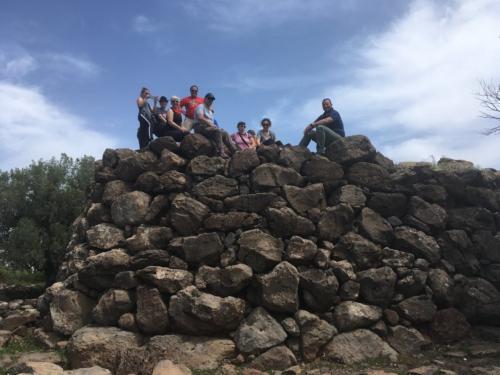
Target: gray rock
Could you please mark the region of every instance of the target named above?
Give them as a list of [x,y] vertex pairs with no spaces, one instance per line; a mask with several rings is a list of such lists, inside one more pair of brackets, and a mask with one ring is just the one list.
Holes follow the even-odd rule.
[[123,181],[119,180],[115,180],[106,183],[103,193],[102,198],[102,202],[110,206],[114,201],[116,199],[122,195],[131,191],[130,185]]
[[422,293],[426,284],[428,274],[424,271],[417,269],[413,269],[408,271],[408,272],[405,276],[400,278],[397,282],[396,288],[397,292],[401,293],[406,297],[417,295]]
[[396,228],[394,232],[394,241],[393,246],[400,250],[407,251],[414,254],[417,257],[421,257],[427,259],[431,264],[435,264],[439,261],[441,253],[440,248],[438,244],[433,237],[427,235],[413,228],[402,226]]
[[103,290],[110,288],[113,284],[115,275],[119,272],[128,270],[130,263],[130,256],[122,249],[114,249],[95,255],[89,256],[86,261],[86,265],[78,272],[78,280],[84,284],[94,289]]
[[474,249],[472,243],[464,230],[449,230],[440,234],[438,238],[438,244],[440,245],[442,257],[447,261],[454,266],[457,272],[462,273],[469,276],[477,274],[480,269],[480,264],[474,254]]
[[146,193],[138,191],[122,194],[114,200],[111,209],[111,213],[114,223],[120,226],[141,224],[145,222],[145,218],[148,212],[151,201],[151,197]]
[[428,284],[431,289],[433,293],[433,298],[437,305],[442,307],[446,307],[454,304],[455,298],[454,280],[450,277],[446,271],[439,269],[431,269],[428,274]]
[[162,193],[181,192],[188,190],[190,187],[190,180],[188,176],[180,172],[174,170],[170,170],[162,174],[159,179],[159,185],[155,191]]
[[360,294],[364,301],[372,304],[384,306],[389,304],[394,294],[394,290],[397,278],[397,276],[390,267],[384,266],[386,267],[368,269],[368,270],[357,273],[357,279],[360,284]]
[[292,168],[298,172],[300,172],[302,167],[303,163],[310,159],[312,155],[310,151],[307,148],[298,146],[288,146],[281,149],[279,156],[278,163],[286,167]]
[[419,197],[414,196],[409,200],[408,210],[410,214],[430,227],[432,230],[437,231],[444,229],[446,223],[447,215],[445,210],[440,206],[436,204],[431,204]]
[[371,209],[367,207],[362,209],[361,214],[360,229],[362,234],[372,241],[379,244],[384,245],[388,245],[392,241],[393,235],[392,227],[390,223],[381,216]]
[[387,247],[383,249],[383,256],[382,263],[387,266],[394,268],[402,267],[409,268],[413,267],[415,259],[415,255],[407,252],[396,250]]
[[347,255],[348,259],[355,263],[358,270],[360,270],[380,265],[383,254],[381,248],[370,241],[359,235],[352,232],[349,232],[341,238],[337,244],[336,249],[343,252]]
[[284,196],[295,211],[300,214],[304,214],[308,211],[314,208],[324,209],[326,206],[325,192],[324,191],[323,184],[319,183],[310,185],[304,188],[289,185],[285,185],[283,188]]
[[197,176],[213,176],[219,174],[223,174],[227,164],[226,160],[221,157],[216,156],[214,157],[210,157],[205,155],[201,155],[193,158],[189,163],[187,169],[187,173]]
[[161,150],[161,156],[159,161],[158,172],[162,173],[166,172],[170,170],[177,170],[182,169],[187,165],[187,160],[183,158],[174,152],[167,149]]
[[312,235],[315,231],[315,227],[311,220],[296,214],[291,208],[285,207],[280,209],[270,208],[267,211],[268,224],[274,234],[280,237],[290,237],[294,235],[305,236]]
[[315,268],[300,268],[300,288],[305,305],[313,311],[318,312],[326,312],[335,304],[337,291],[339,286],[337,279],[331,269],[323,270]]
[[341,331],[351,331],[356,329],[369,327],[381,319],[382,315],[382,309],[376,306],[372,306],[352,301],[345,301],[336,306],[333,315],[336,327]]
[[164,250],[147,250],[139,252],[131,258],[130,263],[130,269],[136,270],[144,268],[150,266],[168,266],[170,262],[170,256],[168,252]]
[[127,290],[114,289],[110,289],[101,296],[97,304],[92,311],[93,321],[100,325],[109,326],[116,325],[121,315],[125,313],[133,311],[135,304]]
[[326,321],[322,320],[315,315],[303,310],[298,310],[294,316],[299,325],[301,334],[300,337],[300,348],[302,356],[306,361],[311,361],[317,357],[321,349],[330,341],[333,336],[337,334],[337,329]]
[[366,187],[372,189],[386,189],[389,181],[389,174],[386,169],[378,165],[370,163],[363,162],[359,162],[352,165],[349,169],[347,175],[347,180],[351,183],[355,185]]
[[364,207],[367,199],[362,189],[354,185],[344,185],[337,190],[337,192],[330,197],[328,201],[329,205],[336,205],[344,203],[354,208],[358,209]]
[[298,310],[299,302],[298,290],[299,282],[299,274],[296,268],[288,262],[280,262],[273,270],[267,274],[255,277],[255,281],[257,286],[257,294],[261,305],[270,310],[275,312],[292,313]]
[[264,371],[273,370],[285,370],[288,368],[297,364],[297,361],[293,353],[286,345],[281,345],[270,349],[260,355],[251,362],[250,361],[249,367],[255,369]]
[[156,288],[148,287],[141,284],[137,289],[136,293],[137,297],[137,302],[136,323],[138,328],[143,332],[150,335],[161,334],[166,332],[169,326],[169,320],[167,307],[161,296],[160,291]]
[[387,336],[387,340],[390,345],[400,353],[403,354],[412,355],[419,354],[425,346],[429,344],[429,341],[424,338],[421,333],[414,328],[409,328],[399,325],[389,328],[389,335]]
[[103,250],[108,250],[114,248],[118,246],[125,240],[124,233],[122,230],[111,224],[106,223],[102,223],[94,226],[87,230],[87,240],[89,245],[97,248]]
[[401,193],[394,193],[374,192],[368,203],[368,207],[369,207],[380,214],[385,217],[395,216],[398,217],[402,217],[406,212],[407,199],[405,195]]
[[259,166],[252,172],[252,182],[254,187],[258,190],[265,188],[281,187],[285,185],[292,185],[299,186],[303,185],[303,177],[292,168],[289,168],[273,164],[266,163]]
[[306,264],[311,262],[315,257],[318,251],[317,245],[311,241],[298,236],[292,236],[286,248],[285,259],[291,263],[295,265]]
[[305,161],[302,165],[301,173],[309,182],[316,183],[321,182],[325,183],[328,182],[332,182],[340,180],[344,176],[344,172],[341,166],[338,164],[329,160],[325,157],[317,155],[313,155],[309,160]]
[[166,227],[158,226],[148,226],[141,225],[137,229],[135,234],[126,240],[126,246],[128,250],[132,253],[153,249],[165,249],[168,243],[173,237],[171,229]]
[[378,336],[370,331],[365,329],[359,329],[352,332],[340,334],[334,337],[324,349],[324,356],[327,360],[331,360],[346,364],[352,364],[380,358],[384,358],[394,362],[399,358],[397,352],[393,349]]
[[456,208],[448,210],[448,226],[453,229],[462,229],[471,232],[478,230],[488,230],[492,232],[496,231],[494,219],[490,211],[481,207],[467,207],[463,208]]
[[238,194],[238,184],[237,180],[219,175],[215,175],[204,180],[193,187],[193,192],[196,196],[213,198],[216,199],[221,199]]
[[347,301],[347,300],[352,301],[354,301],[358,299],[360,292],[360,285],[357,281],[349,280],[344,283],[341,286],[339,290],[339,296],[342,300]]
[[260,161],[255,149],[246,149],[244,150],[240,150],[233,154],[229,162],[229,166],[228,170],[231,177],[237,177],[250,172],[256,167],[260,165]]
[[375,157],[376,151],[368,138],[362,135],[356,135],[338,139],[329,145],[326,150],[326,156],[331,160],[340,164],[347,165],[351,165],[351,164],[364,161],[369,162]]
[[461,285],[456,287],[459,289],[456,305],[471,323],[476,323],[496,325],[499,320],[500,322],[500,292],[489,282],[481,278],[468,278],[461,281]]
[[354,216],[354,212],[350,206],[346,204],[341,204],[334,207],[329,207],[324,210],[321,215],[318,224],[318,230],[319,238],[325,240],[334,241],[351,229]]
[[189,286],[170,298],[168,311],[172,324],[177,331],[194,335],[207,335],[231,331],[238,327],[244,316],[246,305],[245,301],[241,299],[232,297],[227,297],[223,298],[206,293],[201,292],[193,286]]
[[470,331],[471,327],[466,318],[460,311],[454,308],[449,308],[437,311],[431,324],[431,330],[432,336],[436,341],[448,343],[458,341],[464,338]]
[[212,156],[214,154],[215,150],[213,146],[209,140],[200,134],[188,134],[182,141],[180,144],[180,153],[188,159],[193,159],[197,156],[204,155]]
[[207,230],[227,232],[239,229],[249,229],[261,227],[263,226],[263,218],[256,213],[240,212],[230,212],[226,213],[217,213],[211,214],[204,220],[204,226]]
[[193,277],[192,273],[186,270],[177,269],[173,269],[166,267],[154,266],[150,266],[137,271],[137,276],[141,279],[147,281],[155,286],[163,293],[172,294],[193,284]]
[[182,235],[189,235],[197,232],[197,230],[201,227],[204,220],[209,215],[209,208],[204,204],[194,199],[183,194],[177,194],[172,202],[170,213],[171,217],[171,225],[176,231]]
[[284,244],[281,240],[257,229],[242,232],[238,241],[239,247],[239,260],[250,266],[256,273],[266,272],[281,261]]
[[404,318],[415,324],[427,323],[432,321],[436,313],[437,309],[435,303],[426,296],[415,296],[404,300],[397,305],[397,309],[400,315]]
[[248,315],[235,332],[234,338],[237,348],[244,353],[254,353],[261,352],[272,347],[280,344],[284,342],[287,336],[286,333],[278,322],[262,307],[257,307]]
[[259,212],[263,211],[269,207],[273,201],[277,198],[276,194],[272,193],[258,193],[254,194],[242,194],[235,196],[226,198],[224,201],[224,204],[227,209],[232,210],[250,212]]
[[219,263],[220,255],[224,250],[224,246],[219,237],[216,233],[212,232],[213,233],[205,233],[195,236],[184,237],[182,240],[182,244],[180,248],[177,252],[180,257],[190,264],[200,264],[215,265]]
[[203,266],[199,268],[196,278],[196,286],[200,289],[206,289],[215,295],[224,296],[235,295],[241,291],[249,285],[253,275],[252,269],[248,266],[244,264],[236,264],[223,268]]

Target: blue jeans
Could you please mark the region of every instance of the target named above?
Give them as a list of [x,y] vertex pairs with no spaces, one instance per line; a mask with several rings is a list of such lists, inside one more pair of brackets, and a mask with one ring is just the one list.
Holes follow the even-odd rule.
[[317,145],[317,153],[324,153],[327,146],[334,141],[343,137],[341,136],[326,126],[320,125],[306,133],[303,137],[299,144],[299,145],[303,147],[307,147],[311,140],[315,141]]

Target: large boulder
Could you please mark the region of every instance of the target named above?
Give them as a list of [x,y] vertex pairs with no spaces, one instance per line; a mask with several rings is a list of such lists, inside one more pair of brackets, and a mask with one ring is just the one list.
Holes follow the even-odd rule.
[[256,273],[266,272],[281,261],[284,246],[281,240],[257,229],[242,232],[238,241],[239,247],[239,260],[250,266]]
[[268,224],[274,234],[280,237],[290,237],[294,235],[305,236],[313,234],[316,229],[312,221],[302,216],[296,214],[291,208],[284,207],[282,208],[269,208],[267,211]]
[[325,183],[339,181],[344,176],[344,172],[341,166],[338,164],[329,160],[325,157],[318,155],[313,155],[310,159],[306,161],[302,164],[301,173],[309,182],[316,183],[320,182]]
[[238,184],[237,180],[230,178],[225,177],[221,175],[215,175],[204,180],[200,182],[193,187],[193,192],[196,196],[203,197],[207,197],[217,199],[221,199],[238,194]]
[[352,301],[345,301],[336,306],[333,315],[336,327],[341,331],[351,331],[356,329],[369,327],[378,321],[382,318],[382,310],[380,307],[367,305]]
[[113,248],[118,247],[125,239],[124,233],[122,230],[111,224],[106,223],[102,223],[94,226],[87,230],[87,241],[90,246],[95,247],[102,250],[109,250]]
[[135,318],[138,328],[143,332],[150,335],[165,333],[169,325],[169,320],[167,307],[161,296],[160,291],[156,288],[149,287],[141,285],[136,288],[137,308]]
[[375,149],[368,138],[362,135],[356,135],[343,138],[340,138],[328,145],[326,152],[326,156],[331,160],[340,164],[347,165],[359,162],[365,161],[367,162],[372,161],[376,153]]
[[300,172],[302,167],[303,163],[310,159],[312,155],[310,151],[307,148],[299,146],[286,146],[280,150],[279,156],[278,163],[284,166],[289,167],[294,169],[298,172]]
[[182,235],[190,235],[197,232],[197,230],[201,227],[204,220],[208,215],[210,210],[206,205],[194,199],[183,194],[177,194],[172,202],[170,213],[172,227],[179,233]]
[[205,371],[211,371],[217,369],[225,361],[232,359],[236,355],[235,346],[232,340],[226,339],[206,337],[197,337],[168,334],[170,335],[156,336],[152,337],[147,345],[147,359],[140,370],[149,371],[160,360],[167,358],[175,363],[184,365],[194,370]]
[[227,296],[234,295],[238,293],[250,284],[253,274],[251,267],[244,264],[235,264],[223,268],[204,266],[200,267],[196,275],[196,285],[198,289],[206,289],[211,293],[221,296]]
[[438,231],[443,230],[445,227],[447,216],[446,211],[440,206],[436,204],[431,204],[427,202],[421,198],[417,196],[413,196],[409,201],[408,208],[409,213],[417,219],[428,225],[431,230]]
[[476,277],[477,278],[469,278],[459,281],[461,285],[457,286],[458,292],[456,305],[471,323],[498,325],[500,321],[500,291],[495,288],[491,283],[484,279]]
[[361,214],[360,229],[362,234],[372,241],[379,244],[384,245],[388,245],[392,241],[393,235],[392,227],[390,223],[380,215],[371,209],[367,207],[362,209]]
[[274,164],[266,163],[267,164],[262,164],[252,171],[252,181],[255,189],[259,190],[268,188],[281,187],[285,185],[303,186],[303,177],[292,168],[289,168]]
[[347,179],[350,183],[361,186],[376,190],[383,190],[387,189],[389,181],[389,174],[386,169],[376,164],[369,163],[363,162],[358,162],[351,166],[348,171],[347,175]]
[[260,161],[255,149],[245,149],[237,152],[233,154],[229,162],[229,175],[233,177],[237,177],[248,173],[256,167],[260,165]]
[[192,159],[200,155],[213,155],[215,150],[213,146],[209,140],[200,134],[188,134],[182,141],[180,144],[180,153],[188,159]]
[[114,249],[88,257],[86,261],[86,265],[78,272],[78,280],[84,284],[94,289],[101,290],[109,289],[113,284],[115,275],[119,272],[128,270],[130,263],[130,256],[122,249]]
[[406,213],[407,200],[406,196],[402,193],[393,193],[375,192],[372,196],[368,202],[368,207],[369,207],[383,216],[386,217],[394,216],[401,217]]
[[325,312],[330,310],[337,300],[337,292],[339,287],[339,283],[332,269],[323,270],[315,268],[299,268],[300,284],[300,288],[303,299],[306,306],[313,311],[318,312]]
[[332,339],[328,345],[324,348],[323,352],[325,359],[347,364],[352,364],[377,359],[387,359],[394,362],[398,360],[398,355],[396,351],[390,347],[387,343],[374,333],[366,329],[359,329],[352,332],[339,334]]
[[328,202],[329,205],[347,204],[348,205],[355,209],[359,209],[365,206],[367,198],[365,194],[362,189],[355,185],[348,184],[341,187],[333,194],[329,197]]
[[193,284],[193,277],[192,273],[186,270],[176,269],[172,269],[167,267],[155,266],[149,266],[136,272],[138,277],[152,284],[158,288],[161,293],[174,294],[178,291],[187,287]]
[[175,329],[180,332],[195,335],[203,335],[218,334],[222,332],[227,332],[236,329],[243,319],[246,307],[245,301],[241,299],[233,297],[227,297],[223,298],[206,293],[200,292],[195,286],[189,286],[170,298],[169,309],[168,307],[171,322]]
[[317,184],[311,184],[304,188],[294,186],[286,185],[283,188],[284,194],[292,208],[300,214],[305,214],[309,210],[315,208],[324,209],[326,206],[325,192],[324,191],[323,184],[319,183]]
[[426,296],[415,296],[404,300],[397,305],[397,309],[400,315],[404,318],[415,324],[427,323],[433,320],[437,310],[437,308],[433,301]]
[[172,137],[167,136],[165,137],[160,137],[153,140],[148,144],[148,148],[152,151],[159,156],[163,154],[166,150],[173,153],[177,152],[179,148],[176,142]]
[[244,353],[257,353],[283,343],[288,336],[280,324],[262,307],[257,307],[248,315],[235,332],[234,339],[238,349],[239,350]]
[[285,345],[279,345],[281,346],[274,347],[266,351],[250,362],[249,367],[253,369],[264,371],[273,370],[285,370],[297,364],[296,358],[292,351]]
[[367,302],[372,304],[385,306],[391,302],[393,296],[397,278],[396,274],[390,267],[386,266],[385,267],[368,269],[357,274],[357,280],[360,284],[360,293],[362,298]]
[[259,212],[263,211],[268,208],[271,204],[277,197],[277,195],[273,193],[257,193],[253,194],[242,194],[235,196],[229,197],[224,200],[224,204],[227,209],[232,210],[250,212]]
[[396,228],[394,232],[394,239],[393,246],[397,249],[407,251],[414,254],[416,257],[425,258],[432,264],[436,264],[439,260],[441,255],[440,247],[434,238],[422,232],[410,227],[402,226]]
[[280,262],[270,273],[260,276],[256,276],[255,280],[259,301],[261,305],[270,310],[276,312],[289,313],[293,313],[298,310],[299,302],[298,290],[299,284],[299,274],[296,268],[288,262]]
[[389,328],[389,333],[387,337],[388,343],[401,354],[412,355],[419,354],[425,346],[429,344],[429,341],[425,339],[421,333],[414,328],[409,328],[399,325]]
[[179,246],[177,246],[177,242],[168,247],[177,254],[189,264],[197,264],[218,265],[220,258],[220,254],[223,252],[224,248],[223,244],[219,236],[214,232],[209,233],[205,233],[195,236],[184,237],[179,240]]
[[435,340],[448,343],[457,341],[465,337],[469,332],[471,327],[466,318],[460,311],[454,308],[450,308],[437,311],[431,324],[431,334]]
[[447,261],[454,266],[456,271],[471,276],[477,274],[480,269],[480,265],[478,259],[476,258],[473,245],[465,230],[449,230],[440,234],[438,238],[438,244],[440,245],[442,257]]
[[350,232],[343,236],[342,236],[336,247],[337,250],[344,253],[348,258],[350,260],[356,264],[356,269],[361,270],[379,266],[383,255],[381,248],[377,245],[361,236],[352,232]]
[[471,232],[478,230],[488,230],[492,232],[496,232],[495,222],[494,218],[490,211],[482,207],[467,207],[463,208],[456,208],[448,210],[448,224],[451,229],[462,229]]
[[315,257],[318,251],[317,245],[313,241],[303,238],[299,236],[292,236],[287,245],[285,255],[285,259],[291,263],[295,265],[306,264],[312,261]]
[[431,269],[428,274],[428,280],[427,282],[432,291],[433,295],[433,299],[438,306],[443,307],[447,307],[453,305],[456,299],[456,290],[453,278],[445,271],[441,269]]
[[318,224],[318,230],[319,238],[330,241],[334,241],[351,229],[354,216],[354,210],[347,204],[340,204],[333,207],[329,207],[324,210],[321,215]]
[[131,258],[130,263],[130,268],[133,270],[138,270],[146,267],[153,266],[168,266],[170,261],[170,255],[167,250],[154,249],[152,250],[147,250],[141,251],[136,254]]
[[223,174],[226,167],[227,162],[224,158],[216,156],[210,157],[205,155],[201,155],[193,158],[189,163],[187,169],[187,173],[196,176],[202,176],[204,177],[209,176],[213,176],[219,174]]
[[102,295],[92,312],[93,321],[100,325],[109,326],[116,325],[121,315],[132,311],[135,307],[135,303],[131,296],[129,291],[118,289],[110,289]]
[[316,315],[304,310],[298,310],[294,316],[294,317],[300,328],[300,350],[303,357],[306,361],[313,361],[321,350],[331,339],[337,333],[337,329],[332,325],[316,316]]
[[123,194],[114,200],[111,209],[112,218],[115,223],[120,226],[141,224],[145,222],[145,218],[148,212],[151,201],[151,196],[141,191],[135,191]]
[[131,186],[124,181],[120,180],[113,180],[105,184],[103,194],[101,199],[103,203],[109,206],[120,196],[131,191]]
[[132,253],[153,249],[165,249],[167,246],[169,240],[171,240],[173,236],[172,231],[170,228],[159,226],[148,226],[141,225],[137,229],[135,234],[127,239],[126,244],[127,249]]
[[69,342],[66,351],[67,357],[71,368],[76,368],[96,366],[100,366],[109,370],[115,373],[120,364],[121,354],[124,350],[138,350],[142,341],[140,336],[131,332],[124,331],[114,327],[84,327],[74,332]]
[[54,294],[50,305],[50,315],[52,322],[54,331],[61,334],[69,336],[77,330],[90,322],[92,318],[91,314],[96,302],[80,292],[67,289],[61,289]]

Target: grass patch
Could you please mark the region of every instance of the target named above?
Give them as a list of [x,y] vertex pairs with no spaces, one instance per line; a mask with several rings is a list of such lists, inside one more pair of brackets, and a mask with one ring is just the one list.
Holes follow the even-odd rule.
[[0,356],[7,354],[15,354],[31,352],[41,352],[45,351],[44,347],[39,343],[38,343],[34,337],[30,336],[25,336],[27,337],[22,337],[14,340],[10,340],[8,344],[4,347],[0,349]]
[[8,267],[0,266],[0,283],[13,284],[17,285],[40,284],[44,284],[44,274],[40,272],[34,272],[23,270],[15,270]]

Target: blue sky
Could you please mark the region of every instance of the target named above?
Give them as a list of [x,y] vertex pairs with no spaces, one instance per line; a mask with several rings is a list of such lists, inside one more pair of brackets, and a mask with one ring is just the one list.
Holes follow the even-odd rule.
[[28,1],[4,3],[0,17],[0,170],[26,166],[31,160],[58,156],[62,151],[74,156],[89,154],[99,157],[106,147],[137,147],[135,99],[141,86],[147,85],[155,95],[186,96],[190,84],[197,83],[202,93],[213,92],[217,98],[215,103],[216,119],[230,133],[241,119],[257,130],[260,118],[267,116],[273,120],[273,130],[286,142],[297,143],[305,125],[321,113],[321,98],[330,96],[344,120],[347,135],[366,134],[379,150],[397,161],[426,161],[443,156],[468,159],[484,167],[500,167],[499,136],[483,136],[480,131],[493,124],[479,117],[479,105],[474,96],[480,79],[500,80],[500,3],[496,0],[344,0],[261,0],[107,1]]

